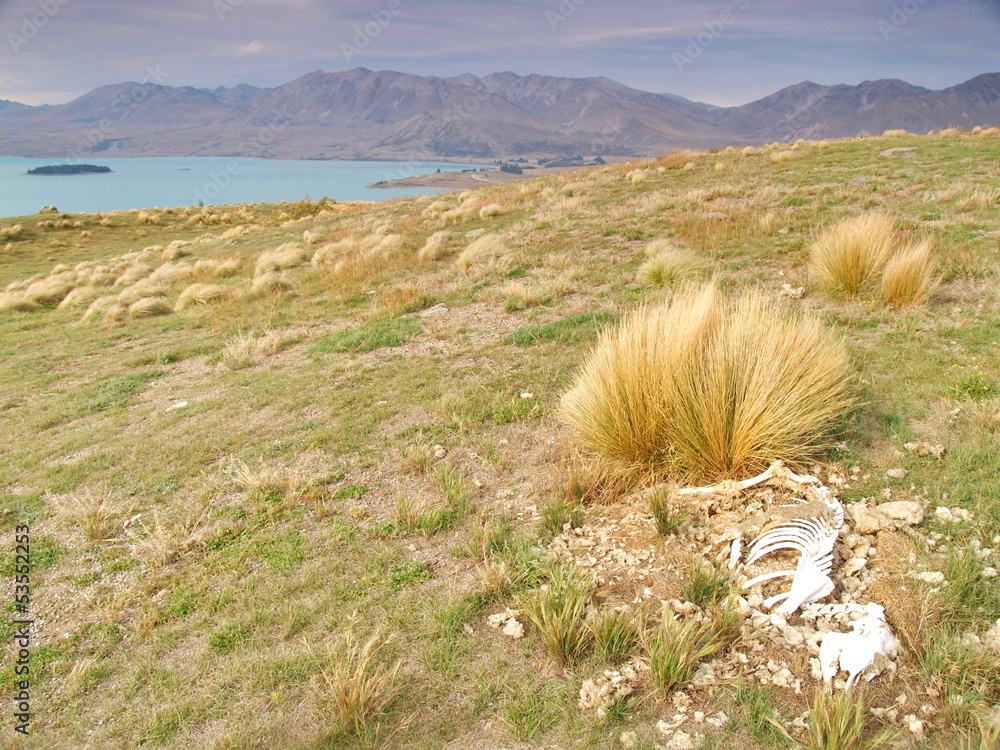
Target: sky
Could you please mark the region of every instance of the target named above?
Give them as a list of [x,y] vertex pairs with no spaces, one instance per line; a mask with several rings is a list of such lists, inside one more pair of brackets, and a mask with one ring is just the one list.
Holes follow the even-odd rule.
[[102,85],[136,80],[209,89],[243,83],[270,88],[317,69],[333,72],[357,67],[438,76],[505,71],[575,77],[604,76],[641,90],[672,94],[723,106],[744,104],[806,79],[828,85],[894,77],[937,90],[986,72],[1000,72],[1000,0],[311,0],[0,0],[0,98],[36,105],[64,103]]

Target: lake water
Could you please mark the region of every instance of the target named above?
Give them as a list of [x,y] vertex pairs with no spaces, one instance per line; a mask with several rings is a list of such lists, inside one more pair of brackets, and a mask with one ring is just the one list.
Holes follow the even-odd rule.
[[315,200],[325,196],[339,201],[358,200],[385,200],[401,196],[442,192],[431,188],[377,189],[364,187],[369,183],[438,171],[456,171],[473,165],[424,162],[274,160],[234,157],[196,157],[104,158],[87,162],[110,167],[113,173],[63,176],[26,176],[25,171],[36,166],[60,164],[66,160],[0,157],[0,217],[34,214],[46,204],[68,213],[195,205],[200,201],[209,204],[296,201],[308,196]]

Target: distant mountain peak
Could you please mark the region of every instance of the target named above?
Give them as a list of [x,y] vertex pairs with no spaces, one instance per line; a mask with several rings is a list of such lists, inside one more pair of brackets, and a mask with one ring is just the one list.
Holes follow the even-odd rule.
[[[448,77],[423,76],[359,66],[345,71],[315,70],[270,90],[243,84],[211,90],[131,82],[102,86],[64,105],[35,107],[0,100],[0,150],[5,153],[38,156],[61,156],[74,149],[97,152],[113,149],[117,155],[197,155],[250,153],[301,158],[506,158],[568,155],[641,157],[686,147],[698,148],[805,138],[843,137],[901,127],[916,133],[947,126],[996,125],[1000,120],[1000,73],[986,73],[938,92],[895,79],[867,80],[855,85],[825,85],[806,80],[739,107],[717,107],[677,96],[640,91],[603,76],[573,78],[502,71],[480,76],[469,73]],[[107,134],[97,127],[102,122],[114,123]]]

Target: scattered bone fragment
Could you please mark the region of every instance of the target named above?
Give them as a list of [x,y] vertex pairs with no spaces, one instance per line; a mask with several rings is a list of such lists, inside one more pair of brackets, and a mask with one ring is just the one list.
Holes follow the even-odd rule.
[[[820,645],[819,656],[823,679],[829,684],[840,670],[848,671],[849,675],[846,686],[848,690],[857,678],[874,664],[880,654],[893,659],[898,655],[899,644],[886,622],[884,608],[874,602],[864,606],[865,615],[853,622],[849,633],[834,632],[826,633]],[[870,682],[876,673],[868,673],[867,678]]]

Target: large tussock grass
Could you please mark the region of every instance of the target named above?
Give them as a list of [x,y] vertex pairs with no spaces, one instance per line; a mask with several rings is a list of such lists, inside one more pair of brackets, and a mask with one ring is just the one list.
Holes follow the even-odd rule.
[[852,406],[849,364],[843,348],[827,336],[817,321],[790,317],[764,298],[750,293],[734,299],[724,299],[713,283],[700,288],[688,287],[668,302],[634,311],[615,329],[605,333],[562,401],[561,414],[574,428],[584,448],[607,459],[615,470],[626,475],[654,474],[703,479],[750,476],[777,458],[793,462],[805,459],[827,443],[834,421]]
[[864,285],[879,274],[892,256],[897,244],[896,230],[892,219],[881,213],[872,212],[843,220],[832,226],[824,229],[809,246],[809,268],[812,279],[827,294],[841,294],[848,297],[856,295]]
[[929,239],[918,243],[901,248],[885,267],[882,279],[881,293],[886,302],[892,307],[899,308],[923,302],[932,294],[939,284],[939,278],[936,274],[936,263],[933,252],[933,245]]

